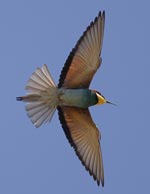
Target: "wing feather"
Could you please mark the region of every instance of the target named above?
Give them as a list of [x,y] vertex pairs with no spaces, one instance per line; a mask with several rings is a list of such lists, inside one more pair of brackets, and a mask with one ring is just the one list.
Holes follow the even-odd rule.
[[58,87],[75,88],[88,88],[93,77],[95,73],[99,67],[101,63],[101,56],[100,58],[101,52],[103,39],[104,31],[105,16],[105,12],[101,13],[101,11],[98,16],[95,18],[94,22],[91,22],[91,23],[78,41],[76,45],[72,50],[68,58],[67,59],[60,76]]
[[100,143],[99,141],[100,135],[98,130],[93,122],[88,109],[83,109],[72,107],[58,107],[59,118],[63,128],[66,136],[71,145],[74,149],[77,155],[85,167],[88,172],[89,170],[89,174],[93,176],[94,180],[96,180],[98,185],[101,183],[103,187],[104,183],[104,178],[103,167],[102,156],[100,147]]

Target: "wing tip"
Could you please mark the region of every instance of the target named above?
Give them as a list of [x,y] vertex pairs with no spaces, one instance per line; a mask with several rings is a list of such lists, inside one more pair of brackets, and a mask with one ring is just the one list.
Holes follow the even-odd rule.
[[105,17],[105,10],[101,11],[99,11],[98,16],[98,17],[102,17],[100,16]]
[[105,10],[101,11],[100,10],[98,14],[97,17],[95,17],[94,21],[92,21],[88,27],[88,28],[95,23],[96,23],[99,18],[103,20],[105,20]]

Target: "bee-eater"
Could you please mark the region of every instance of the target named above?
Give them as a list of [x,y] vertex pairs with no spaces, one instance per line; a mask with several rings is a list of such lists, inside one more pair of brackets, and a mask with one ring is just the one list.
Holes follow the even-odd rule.
[[17,100],[27,102],[26,107],[27,115],[31,120],[35,127],[39,127],[43,124],[51,120],[56,108],[58,111],[59,119],[65,134],[70,144],[74,149],[76,154],[89,173],[96,180],[98,185],[101,183],[104,187],[104,174],[100,142],[101,136],[99,131],[92,119],[88,108],[91,106],[100,104],[109,103],[98,91],[89,89],[90,83],[94,75],[100,66],[102,61],[101,54],[104,33],[105,12],[100,12],[93,22],[91,22],[70,53],[61,72],[58,85],[55,84],[49,71],[45,63],[41,68],[37,68],[28,81],[26,85],[26,89],[28,93],[27,96],[17,97]]

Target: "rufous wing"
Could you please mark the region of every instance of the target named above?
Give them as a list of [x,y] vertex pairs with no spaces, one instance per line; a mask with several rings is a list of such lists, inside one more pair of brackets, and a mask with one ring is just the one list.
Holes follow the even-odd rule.
[[102,45],[104,32],[105,14],[105,12],[101,13],[101,11],[98,16],[95,18],[94,22],[91,22],[91,23],[78,41],[76,45],[71,52],[62,70],[59,81],[58,87],[75,88],[88,88],[93,77],[100,65],[102,60],[100,56],[101,54]]
[[100,135],[99,131],[94,123],[91,118],[90,113],[88,109],[84,109],[72,107],[58,107],[58,112],[60,121],[64,130],[66,136],[69,142],[74,149],[78,157],[81,161],[82,163],[89,172],[91,176],[93,176],[94,180],[96,180],[98,185],[101,183],[103,187],[104,185],[104,174],[103,167],[102,156],[99,139],[100,139]]

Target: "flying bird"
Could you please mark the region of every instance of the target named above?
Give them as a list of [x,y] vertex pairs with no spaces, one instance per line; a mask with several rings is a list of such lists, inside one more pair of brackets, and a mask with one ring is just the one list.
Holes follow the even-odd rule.
[[43,124],[51,120],[56,109],[58,110],[59,119],[65,134],[71,146],[73,147],[76,154],[91,176],[96,180],[98,185],[104,186],[104,174],[102,156],[100,145],[101,134],[93,121],[89,111],[89,107],[95,105],[100,105],[106,103],[113,104],[106,100],[104,96],[99,92],[88,88],[94,75],[100,66],[102,61],[101,54],[104,33],[105,15],[105,11],[100,12],[93,22],[91,22],[70,53],[61,72],[58,85],[56,85],[50,73],[46,64],[44,64],[41,68],[37,68],[26,83],[27,96],[17,97],[17,100],[26,102],[26,109],[28,117],[30,118],[35,127],[39,127]]

